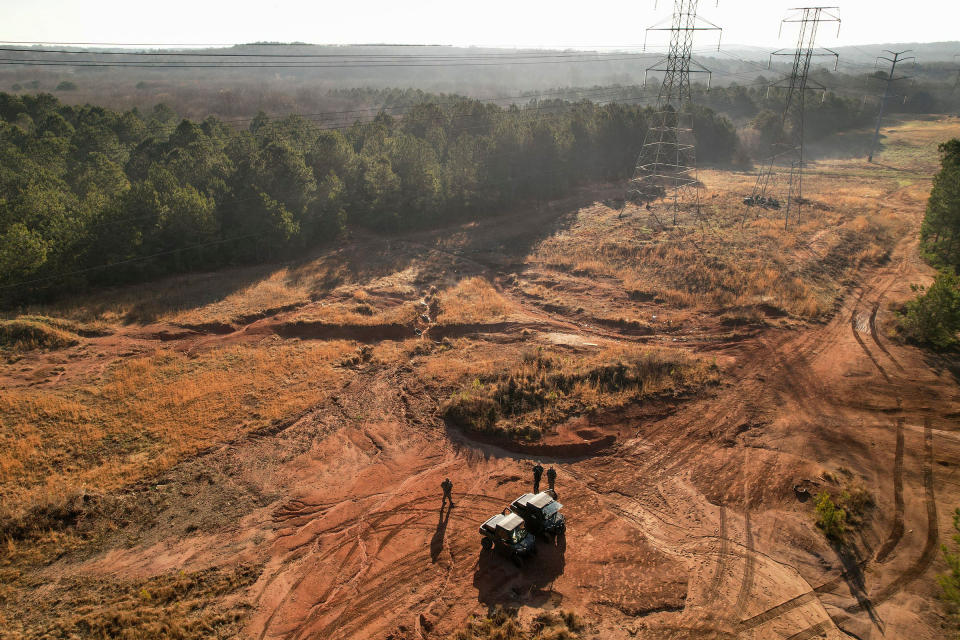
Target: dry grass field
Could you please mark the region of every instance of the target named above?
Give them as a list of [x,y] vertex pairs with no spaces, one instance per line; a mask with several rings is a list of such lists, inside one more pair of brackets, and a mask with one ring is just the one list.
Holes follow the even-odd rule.
[[[877,163],[841,157],[811,163],[802,218],[785,227],[782,213],[744,208],[755,174],[703,170],[703,220],[685,211],[674,227],[669,210],[616,207],[622,186],[596,186],[526,213],[390,239],[364,235],[297,261],[172,278],[151,285],[116,288],[6,314],[0,329],[0,638],[135,638],[683,638],[945,637],[954,630],[934,583],[958,491],[960,390],[951,362],[890,340],[893,312],[932,273],[916,256],[916,235],[941,141],[960,135],[960,120],[942,117],[888,127]],[[534,459],[559,469],[559,491],[570,522],[565,542],[547,545],[522,573],[497,555],[480,553],[477,525],[527,489]],[[837,546],[817,530],[811,493],[856,496],[851,539]],[[453,479],[456,508],[440,507],[440,480]]]
[[[680,350],[653,349],[639,345],[608,345],[585,353],[572,353],[555,348],[528,349],[518,354],[502,353],[496,364],[490,362],[483,372],[465,383],[442,407],[443,415],[458,426],[474,431],[507,435],[535,441],[554,431],[571,417],[643,403],[666,397],[672,398],[696,393],[719,380],[717,367]],[[432,370],[457,371],[442,360],[440,366],[433,364]]]

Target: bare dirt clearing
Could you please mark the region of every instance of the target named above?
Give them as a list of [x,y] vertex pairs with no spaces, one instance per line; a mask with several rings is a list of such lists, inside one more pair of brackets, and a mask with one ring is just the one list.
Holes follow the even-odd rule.
[[[150,299],[135,291],[104,292],[93,302],[35,310],[46,315],[109,323],[112,331],[57,350],[12,352],[0,367],[0,493],[9,541],[0,554],[0,624],[13,637],[81,635],[112,608],[184,571],[187,590],[206,605],[162,618],[192,633],[206,617],[251,638],[443,638],[494,604],[577,611],[587,623],[586,638],[942,638],[950,632],[933,577],[945,569],[938,551],[960,498],[960,386],[947,364],[888,338],[892,305],[911,296],[910,285],[931,280],[914,242],[936,160],[936,143],[960,134],[960,121],[948,120],[898,124],[876,166],[857,160],[827,160],[812,166],[805,220],[786,233],[776,219],[741,220],[739,201],[753,178],[746,174],[703,171],[714,226],[662,230],[644,211],[619,212],[600,202],[620,190],[599,190],[516,217],[395,239],[356,237],[344,248],[283,269],[248,269],[166,281]],[[580,389],[591,400],[536,442],[508,443],[466,432],[439,417],[443,404],[529,352],[551,354],[560,370],[646,348],[666,350],[717,369],[718,383],[665,397],[639,396],[623,402],[596,386]],[[528,489],[533,458],[559,469],[558,490],[570,523],[565,540],[546,546],[524,570],[480,549],[477,526]],[[862,486],[875,500],[844,550],[833,549],[815,525],[810,493]],[[455,507],[441,508],[440,482],[452,479]],[[156,618],[132,619],[146,634]],[[82,616],[68,603],[86,597]]]

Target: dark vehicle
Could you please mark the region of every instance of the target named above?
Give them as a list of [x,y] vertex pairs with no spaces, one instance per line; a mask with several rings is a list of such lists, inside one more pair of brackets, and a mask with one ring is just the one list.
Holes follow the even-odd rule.
[[483,548],[487,550],[496,548],[510,557],[516,566],[521,567],[525,558],[536,553],[536,541],[535,536],[527,532],[523,518],[514,513],[495,515],[483,523],[479,530],[482,537],[481,543]]
[[542,534],[549,540],[563,534],[565,530],[565,517],[559,512],[563,505],[556,500],[552,492],[546,491],[535,494],[528,493],[517,498],[511,505],[511,510],[523,519],[528,530],[535,534]]

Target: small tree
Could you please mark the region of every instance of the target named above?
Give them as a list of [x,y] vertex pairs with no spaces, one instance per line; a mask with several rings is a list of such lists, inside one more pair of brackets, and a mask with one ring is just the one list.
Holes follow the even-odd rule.
[[960,267],[960,139],[953,139],[939,146],[941,158],[941,170],[935,175],[921,230],[921,248],[926,258],[936,266],[953,266],[955,270]]
[[916,298],[908,302],[900,319],[900,327],[906,337],[913,342],[930,346],[936,349],[946,349],[957,344],[957,334],[960,329],[960,278],[948,272],[941,272],[929,289],[919,285],[911,285],[912,290],[918,293]]
[[831,541],[838,543],[843,543],[846,532],[846,511],[834,503],[829,493],[823,490],[816,497],[817,525]]
[[[960,552],[951,552],[946,545],[941,545],[942,552],[949,569],[949,573],[938,576],[938,581],[943,590],[942,597],[948,604],[955,616],[960,612]],[[956,532],[952,537],[955,544],[960,546],[960,507],[953,514],[953,525]]]

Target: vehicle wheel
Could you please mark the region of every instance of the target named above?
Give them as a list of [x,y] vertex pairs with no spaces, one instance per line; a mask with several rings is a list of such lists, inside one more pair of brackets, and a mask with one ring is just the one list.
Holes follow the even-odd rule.
[[481,545],[483,549],[488,550],[492,549],[493,545],[493,541],[491,539],[487,538],[483,538],[481,542]]

